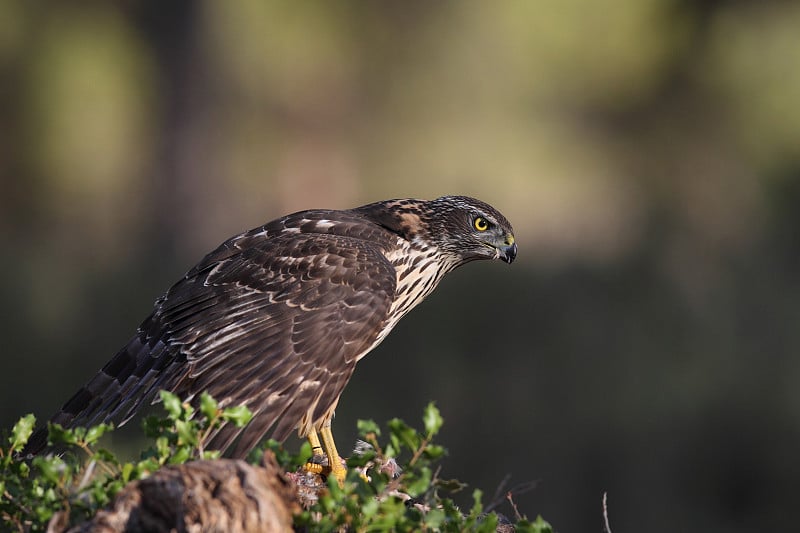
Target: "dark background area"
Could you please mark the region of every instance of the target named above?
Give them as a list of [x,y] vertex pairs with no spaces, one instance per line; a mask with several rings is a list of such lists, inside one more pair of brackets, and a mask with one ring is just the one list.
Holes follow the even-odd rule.
[[[163,290],[228,236],[294,210],[315,207],[345,208],[391,197],[469,194],[494,204],[513,222],[520,251],[514,265],[474,264],[454,273],[359,366],[342,399],[334,428],[343,451],[355,440],[355,419],[401,417],[418,426],[423,406],[435,399],[446,421],[439,441],[449,449],[441,476],[459,478],[489,494],[508,473],[513,484],[539,480],[535,490],[514,498],[522,513],[545,516],[560,532],[601,531],[601,495],[607,490],[613,531],[790,531],[798,522],[800,423],[800,282],[800,105],[800,4],[780,1],[588,0],[484,2],[62,2],[11,0],[0,4],[0,372],[0,423],[7,428],[28,411],[45,419],[123,345]],[[133,450],[137,444],[119,436],[113,446]]]

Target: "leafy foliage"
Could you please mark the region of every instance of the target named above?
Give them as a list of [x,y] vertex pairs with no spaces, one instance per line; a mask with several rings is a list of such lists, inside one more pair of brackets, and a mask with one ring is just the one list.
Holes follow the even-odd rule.
[[[97,443],[101,437],[114,428],[107,423],[90,428],[65,429],[57,425],[49,425],[49,441],[58,449],[67,451],[60,456],[38,456],[28,461],[16,456],[32,434],[35,420],[31,414],[21,418],[0,447],[0,524],[2,528],[20,531],[44,531],[55,514],[66,515],[70,524],[86,520],[111,501],[127,482],[143,478],[164,465],[180,464],[189,460],[218,458],[219,452],[204,449],[204,444],[215,429],[225,421],[241,427],[251,419],[251,413],[244,407],[220,409],[217,402],[207,394],[202,397],[197,410],[170,393],[162,392],[161,397],[166,414],[164,418],[148,417],[143,424],[145,433],[153,442],[135,462],[122,462]],[[388,421],[386,438],[382,438],[382,429],[373,421],[359,421],[358,426],[363,441],[348,462],[348,476],[342,486],[332,477],[321,483],[315,497],[295,518],[295,527],[302,531],[495,531],[499,524],[511,525],[511,521],[500,515],[485,512],[480,489],[472,492],[472,507],[467,510],[460,509],[449,496],[466,488],[462,482],[441,478],[435,464],[447,451],[433,441],[444,421],[434,404],[428,404],[423,413],[423,433],[419,432],[398,418]],[[305,472],[301,467],[311,456],[310,446],[304,445],[298,454],[288,453],[278,442],[270,441],[265,445],[274,451],[279,462],[287,471]],[[514,525],[517,532],[552,533],[552,527],[540,517],[532,522],[517,514]],[[257,450],[250,456],[255,462],[263,450]]]
[[217,457],[219,452],[204,451],[203,444],[210,433],[226,421],[240,426],[247,423],[252,417],[245,407],[220,409],[216,401],[204,394],[200,402],[200,413],[196,413],[190,405],[183,403],[173,394],[162,392],[161,399],[167,414],[166,418],[149,417],[143,422],[145,434],[153,440],[153,445],[143,452],[139,461],[122,463],[114,454],[98,445],[99,438],[114,428],[109,423],[88,428],[65,429],[56,424],[50,424],[48,441],[59,450],[67,450],[60,456],[37,456],[28,461],[17,456],[29,439],[35,423],[34,415],[27,415],[18,421],[7,440],[9,447],[0,447],[0,463],[3,473],[0,479],[0,520],[5,529],[11,528],[20,531],[45,531],[49,520],[58,512],[67,512],[70,524],[88,518],[108,503],[128,481],[142,478],[166,464],[179,464],[191,459]]
[[[329,532],[340,531],[464,531],[495,532],[501,523],[511,526],[518,532],[553,533],[552,527],[539,516],[532,522],[521,516],[515,516],[515,522],[495,513],[487,513],[482,502],[482,491],[477,489],[472,492],[472,507],[467,510],[460,509],[450,496],[466,489],[467,485],[457,480],[442,478],[436,464],[447,452],[443,447],[432,442],[444,423],[439,411],[432,402],[424,410],[422,419],[424,430],[422,434],[402,420],[395,418],[387,423],[388,432],[385,437],[379,425],[370,420],[358,421],[359,432],[365,444],[357,447],[358,452],[348,459],[348,475],[342,487],[332,478],[328,480],[326,490],[321,492],[317,501],[295,517],[295,527],[301,530]],[[274,442],[270,445],[280,458],[283,448]],[[293,456],[290,462],[282,465],[289,470],[299,461]]]

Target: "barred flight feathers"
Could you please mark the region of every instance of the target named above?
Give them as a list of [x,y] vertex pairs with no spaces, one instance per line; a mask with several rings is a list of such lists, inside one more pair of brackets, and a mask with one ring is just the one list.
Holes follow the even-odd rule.
[[[449,196],[430,201],[407,199],[378,202],[350,210],[310,210],[291,214],[229,239],[203,259],[161,297],[128,344],[64,405],[51,421],[70,427],[110,420],[126,421],[160,389],[169,390],[191,402],[206,390],[224,405],[246,404],[254,413],[253,421],[243,429],[224,425],[207,447],[226,450],[239,438],[231,456],[242,457],[267,434],[282,441],[295,429],[304,437],[327,425],[357,362],[385,337],[400,318],[434,289],[445,273],[474,259],[500,259],[509,263],[516,257],[516,246],[509,221],[489,205],[469,197]],[[32,438],[25,453],[37,453],[46,447],[46,429],[39,429]]]

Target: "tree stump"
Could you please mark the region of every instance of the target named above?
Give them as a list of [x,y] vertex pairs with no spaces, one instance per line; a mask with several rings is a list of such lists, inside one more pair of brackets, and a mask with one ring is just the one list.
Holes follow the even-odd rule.
[[[278,466],[272,453],[265,453],[264,466],[253,466],[241,460],[200,460],[181,465],[165,467],[145,479],[130,482],[116,497],[111,508],[98,512],[92,520],[69,529],[69,533],[170,532],[218,532],[222,533],[257,532],[280,532],[292,530],[292,515],[299,510],[295,489]],[[63,531],[53,521],[50,531]]]

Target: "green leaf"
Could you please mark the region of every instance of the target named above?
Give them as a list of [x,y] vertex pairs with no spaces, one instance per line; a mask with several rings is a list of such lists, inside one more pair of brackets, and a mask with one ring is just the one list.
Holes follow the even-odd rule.
[[424,516],[424,524],[428,527],[435,530],[440,529],[444,525],[446,518],[445,512],[443,510],[434,508],[427,512]]
[[33,414],[28,414],[19,419],[19,420],[14,426],[9,441],[11,445],[10,450],[12,452],[22,449],[32,434],[36,419]]
[[388,422],[391,433],[392,441],[399,452],[400,447],[399,444],[404,445],[414,452],[420,447],[420,438],[416,431],[400,419],[394,418]]
[[156,457],[149,457],[139,461],[136,465],[136,478],[140,478],[144,474],[149,474],[156,471],[160,467],[160,463]]
[[33,459],[33,464],[43,478],[53,484],[59,484],[60,480],[66,469],[64,461],[57,457],[46,457],[38,456]]
[[156,439],[156,449],[160,460],[166,459],[170,453],[169,441],[166,436],[161,436]]
[[134,470],[134,465],[131,463],[127,463],[122,466],[121,472],[120,472],[122,480],[126,483],[131,480],[131,475]]
[[93,444],[97,441],[107,432],[113,430],[114,426],[111,424],[104,423],[92,427],[87,430],[84,440],[86,444]]
[[515,525],[516,533],[553,533],[553,527],[539,515],[533,523],[525,519],[519,520]]
[[241,406],[230,407],[223,410],[222,416],[223,420],[233,422],[236,427],[242,427],[249,423],[253,416],[252,412],[245,406],[241,404]]
[[394,435],[389,438],[391,438],[391,442],[385,446],[384,451],[385,456],[391,458],[395,458],[399,456],[401,450],[399,443]]
[[463,516],[459,508],[455,504],[452,499],[447,498],[443,498],[440,503],[442,508],[447,516],[459,523],[463,522]]
[[411,496],[415,497],[425,493],[428,489],[431,483],[432,474],[430,469],[426,467],[422,467],[416,476],[409,474],[406,475],[406,479],[407,483],[406,488],[406,492]]
[[319,498],[319,502],[325,511],[325,512],[331,514],[336,508],[337,510],[338,505],[335,499],[329,494],[322,493]]
[[372,433],[377,436],[381,436],[380,427],[372,420],[363,420],[359,419],[357,422],[357,428],[360,436],[365,438],[368,434]]
[[160,391],[160,397],[166,411],[171,419],[179,419],[183,411],[181,402],[177,395],[164,390]]
[[195,423],[190,421],[176,420],[175,423],[175,428],[179,438],[179,444],[194,446],[198,443],[198,430]]
[[541,515],[538,515],[536,519],[532,524],[534,533],[553,533],[553,528],[548,522],[543,519]]
[[150,416],[146,416],[142,421],[142,428],[145,436],[152,439],[157,438],[161,433],[166,424],[164,420],[156,416],[152,415]]
[[443,446],[433,444],[429,444],[425,449],[423,453],[428,459],[434,460],[438,459],[442,457],[446,454],[446,450]]
[[170,458],[168,462],[173,465],[180,464],[184,463],[191,458],[191,448],[187,447],[179,447],[175,452]]
[[206,392],[202,392],[200,399],[200,412],[209,420],[215,419],[218,415],[218,403],[211,395]]
[[493,513],[488,513],[490,514],[482,515],[479,519],[477,528],[475,528],[476,533],[493,533],[497,530],[498,522],[498,518],[497,514]]
[[86,433],[79,431],[83,428],[65,429],[59,424],[48,423],[48,441],[55,443],[59,443],[71,445],[76,445],[78,442],[80,437],[80,433]]
[[433,402],[430,402],[426,407],[423,416],[423,421],[426,433],[428,439],[437,434],[443,423],[443,419],[440,414],[440,412]]
[[369,500],[362,506],[361,511],[364,517],[368,518],[374,516],[377,512],[379,508],[379,501],[373,498]]
[[280,464],[286,464],[298,466],[302,465],[312,458],[313,452],[310,443],[306,440],[304,441],[299,450],[297,458],[299,462],[293,463],[285,458],[288,453],[283,447],[282,445],[273,439],[270,439],[269,443],[276,443],[280,449],[276,452],[274,444],[272,448],[274,452],[275,452]]
[[54,512],[51,508],[43,505],[38,505],[34,510],[37,518],[41,523],[46,524],[50,519],[53,516]]
[[473,492],[473,496],[474,504],[469,515],[473,516],[477,516],[481,514],[483,510],[482,503],[481,503],[483,492],[479,489],[475,489]]
[[103,448],[98,448],[94,453],[93,457],[95,460],[116,465],[119,465],[119,461],[115,455],[110,451]]

